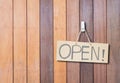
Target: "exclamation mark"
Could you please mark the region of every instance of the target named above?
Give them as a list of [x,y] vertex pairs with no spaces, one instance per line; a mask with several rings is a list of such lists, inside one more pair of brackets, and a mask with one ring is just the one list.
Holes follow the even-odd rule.
[[102,55],[102,59],[103,57],[102,61],[104,61],[104,56],[105,50],[103,48],[102,52],[103,50]]

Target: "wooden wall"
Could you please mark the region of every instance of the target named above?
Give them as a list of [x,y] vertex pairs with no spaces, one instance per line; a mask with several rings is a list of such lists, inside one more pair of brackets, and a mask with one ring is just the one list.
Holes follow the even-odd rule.
[[[120,81],[120,65],[119,67],[120,61],[120,0],[0,0],[0,83],[119,83]],[[87,25],[87,30],[90,36],[92,42],[102,42],[106,43],[106,42],[110,44],[109,64],[103,64],[83,63],[61,62],[56,62],[56,42],[59,40],[65,40],[76,41],[77,34],[80,30],[80,21],[85,21]],[[84,41],[87,42],[85,35],[83,34],[80,41]]]

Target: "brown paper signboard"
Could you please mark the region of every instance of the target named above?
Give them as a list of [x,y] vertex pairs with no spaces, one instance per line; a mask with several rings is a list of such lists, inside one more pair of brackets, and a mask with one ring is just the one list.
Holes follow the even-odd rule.
[[80,42],[64,41],[58,41],[57,44],[57,60],[60,61],[65,61],[80,62],[85,62],[100,63],[108,63],[108,52],[109,46],[108,44],[100,43],[94,43],[84,42]]

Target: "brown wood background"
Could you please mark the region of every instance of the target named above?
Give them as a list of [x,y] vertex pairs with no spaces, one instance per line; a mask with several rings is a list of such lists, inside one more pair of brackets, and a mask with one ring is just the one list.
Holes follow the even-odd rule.
[[[120,83],[120,68],[119,63],[120,65],[120,0],[0,0],[0,83]],[[75,41],[78,33],[80,30],[80,21],[85,21],[87,25],[87,30],[90,36],[92,42],[102,42],[110,44],[109,64],[103,64],[83,63],[61,62],[56,62],[56,42],[59,40],[66,40]],[[80,41],[87,41],[85,35],[83,34]]]

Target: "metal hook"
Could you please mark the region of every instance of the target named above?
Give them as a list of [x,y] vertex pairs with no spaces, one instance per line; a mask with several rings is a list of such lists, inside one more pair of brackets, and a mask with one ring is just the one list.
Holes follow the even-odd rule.
[[81,21],[81,32],[85,32],[86,31],[85,26],[85,22],[83,21]]

